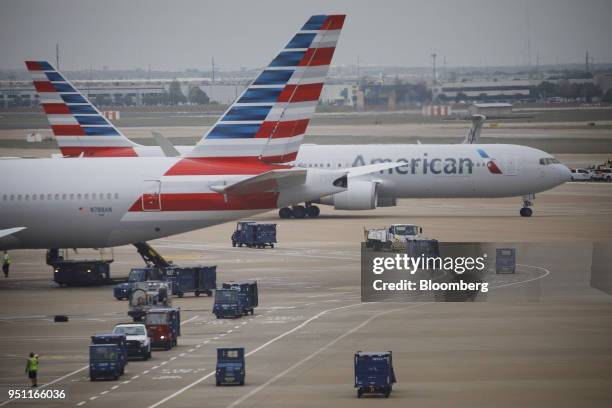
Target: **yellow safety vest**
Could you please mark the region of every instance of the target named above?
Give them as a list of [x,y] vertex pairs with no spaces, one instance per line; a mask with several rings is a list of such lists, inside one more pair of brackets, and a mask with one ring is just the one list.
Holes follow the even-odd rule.
[[37,371],[38,369],[38,359],[35,357],[31,357],[33,358],[29,358],[29,364],[28,371]]

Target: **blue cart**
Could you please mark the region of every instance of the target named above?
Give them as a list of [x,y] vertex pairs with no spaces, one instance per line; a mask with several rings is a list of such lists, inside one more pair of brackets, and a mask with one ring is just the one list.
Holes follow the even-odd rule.
[[251,248],[264,248],[268,246],[273,249],[276,242],[276,224],[257,223],[253,221],[239,221],[237,224],[236,229],[233,233],[231,239],[233,247],[241,247],[244,245]]
[[218,348],[217,351],[216,378],[216,385],[244,385],[245,379],[245,357],[244,348]]
[[[93,355],[94,359],[93,363],[91,362],[92,354],[92,350],[90,346],[90,377],[94,380],[98,378],[114,378],[115,369],[119,375],[123,374],[128,363],[128,349],[126,336],[122,334],[108,333],[91,335],[91,346],[108,346],[110,347],[98,349],[94,347]],[[95,374],[91,377],[92,369]],[[108,369],[106,374],[103,372]]]
[[236,282],[232,281],[232,282],[223,283],[222,286],[223,289],[233,289],[238,291],[238,296],[240,300],[241,309],[242,313],[246,315],[250,313],[252,315],[254,314],[254,310],[258,305],[258,287],[256,281],[240,281]]
[[383,352],[365,352],[359,351],[354,355],[355,379],[355,388],[357,388],[357,395],[359,399],[364,394],[377,394],[388,398],[392,390],[392,386],[396,381],[392,361],[392,355],[391,351]]
[[133,288],[135,283],[153,280],[165,280],[164,273],[156,267],[146,267],[142,268],[132,268],[128,276],[128,281],[118,284],[113,287],[113,295],[118,300],[128,299],[131,291]]
[[89,348],[90,359],[89,366],[89,374],[91,382],[100,379],[108,379],[117,380],[122,373],[122,352],[119,346],[112,344],[92,344]]
[[172,294],[182,298],[185,293],[192,292],[197,296],[201,294],[212,295],[212,291],[216,289],[216,266],[175,267],[173,266],[166,269],[167,277],[167,281],[172,282]]
[[516,271],[516,248],[496,248],[496,274],[514,274]]

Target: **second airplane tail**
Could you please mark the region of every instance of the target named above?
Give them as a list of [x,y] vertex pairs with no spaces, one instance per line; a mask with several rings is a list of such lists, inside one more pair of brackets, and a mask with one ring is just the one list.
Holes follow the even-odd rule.
[[26,66],[32,77],[33,83],[39,96],[41,105],[45,112],[56,140],[63,155],[73,157],[84,156],[107,157],[129,157],[137,155],[134,149],[137,145],[129,140],[104,117],[101,112],[58,71],[48,61],[25,61]]

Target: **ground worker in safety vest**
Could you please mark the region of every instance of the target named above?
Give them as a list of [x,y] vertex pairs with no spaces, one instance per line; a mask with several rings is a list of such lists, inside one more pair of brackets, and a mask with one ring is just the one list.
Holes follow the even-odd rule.
[[2,270],[4,274],[5,278],[8,278],[10,265],[11,264],[11,260],[7,252],[4,253],[4,254],[2,266]]
[[32,352],[31,352],[26,365],[26,372],[31,381],[32,387],[37,387],[37,382],[38,364],[38,355]]

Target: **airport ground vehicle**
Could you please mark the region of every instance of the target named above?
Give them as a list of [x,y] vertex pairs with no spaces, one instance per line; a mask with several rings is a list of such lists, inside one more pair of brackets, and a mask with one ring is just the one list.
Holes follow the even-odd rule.
[[276,237],[276,224],[264,223],[259,223],[252,221],[238,221],[236,227],[236,229],[233,233],[231,239],[233,247],[246,245],[247,247],[264,248],[267,246],[274,248],[274,244],[277,242]]
[[234,348],[217,348],[217,359],[215,377],[217,386],[222,385],[244,385],[245,379],[245,357],[244,348],[240,347]]
[[128,357],[139,357],[146,361],[151,358],[151,342],[144,324],[136,323],[123,323],[115,325],[113,330],[113,334],[118,334],[126,336],[127,354]]
[[129,296],[129,306],[128,315],[134,319],[134,321],[140,321],[146,314],[149,309],[163,307],[170,307],[172,304],[171,292],[172,294],[171,284],[164,281],[147,281],[143,282],[136,282],[133,287]]
[[242,312],[244,314],[254,314],[254,308],[258,306],[258,287],[256,281],[241,281],[235,282],[231,282],[223,283],[222,288],[227,289],[233,289],[239,291],[238,296],[241,300]]
[[574,181],[591,181],[593,175],[591,171],[587,169],[577,168],[579,169],[571,169],[571,180]]
[[592,180],[597,181],[599,181],[612,182],[612,169],[610,168],[598,168],[593,172],[592,176]]
[[496,274],[505,273],[514,274],[516,270],[516,248],[496,248]]
[[180,335],[180,309],[167,307],[169,308],[157,308],[149,309],[146,314],[145,321],[147,332],[150,338],[152,347],[162,347],[167,350],[168,350],[177,345],[178,338]]
[[406,251],[407,255],[413,258],[424,256],[425,257],[436,257],[440,256],[439,241],[435,239],[424,239],[420,239],[410,240],[406,242]]
[[118,300],[128,299],[132,290],[134,287],[135,283],[139,282],[159,280],[164,280],[162,272],[158,268],[152,267],[145,267],[143,268],[132,268],[129,273],[128,277],[128,281],[118,284],[113,287],[113,295]]
[[182,298],[185,293],[193,292],[197,297],[201,294],[212,295],[212,291],[216,289],[216,266],[204,266],[182,267],[172,266],[166,269],[166,281],[171,282],[172,294]]
[[226,288],[222,288],[215,291],[215,302],[213,308],[213,314],[218,318],[222,318],[233,317],[235,318],[243,316],[243,305],[244,299],[239,296],[239,290]]
[[[114,353],[112,352],[113,348],[112,347],[103,351],[94,353],[94,356],[100,357],[94,368],[95,372],[105,371],[103,369],[106,365],[103,359],[107,358],[115,362],[116,371],[121,375],[123,374],[128,361],[128,350],[126,337],[124,334],[108,333],[104,333],[91,336],[91,344],[94,345],[114,346]],[[94,374],[94,378],[98,378],[100,373]]]
[[355,388],[357,388],[357,395],[359,399],[364,393],[375,394],[381,394],[387,399],[392,391],[392,386],[396,381],[395,375],[392,362],[392,351],[382,352],[367,352],[357,351],[354,357],[355,379]]
[[406,241],[417,239],[422,232],[422,228],[413,224],[393,224],[387,227],[381,228],[365,229],[364,232],[366,247],[368,248],[372,248],[377,251],[384,250],[406,250]]
[[61,250],[55,248],[47,251],[46,258],[46,263],[53,267],[53,280],[60,285],[98,285],[110,282],[110,265],[114,259],[104,259],[104,254],[101,250],[101,259],[68,259],[69,251],[65,249]]
[[99,379],[110,379],[117,380],[121,375],[121,352],[120,347],[114,344],[93,344],[89,346],[89,376],[91,381],[95,381]]

